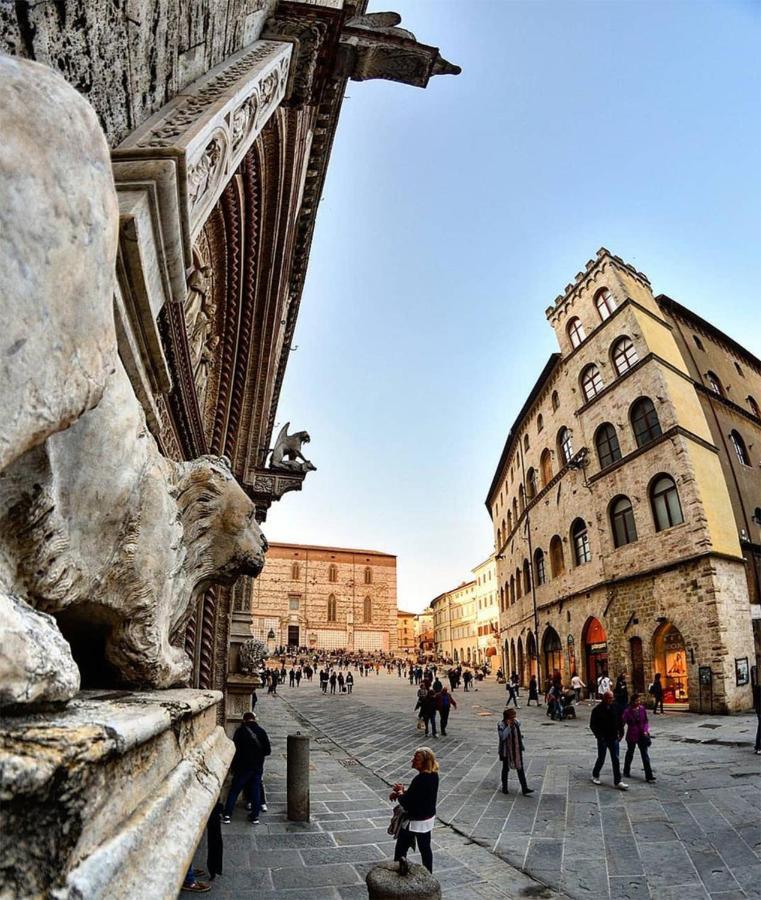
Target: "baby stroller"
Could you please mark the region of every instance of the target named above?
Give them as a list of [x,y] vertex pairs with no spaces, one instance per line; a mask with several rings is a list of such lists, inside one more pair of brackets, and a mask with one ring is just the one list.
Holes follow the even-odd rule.
[[563,692],[561,699],[561,713],[562,719],[576,719],[576,715],[575,708],[573,704],[575,697],[574,691],[571,690]]

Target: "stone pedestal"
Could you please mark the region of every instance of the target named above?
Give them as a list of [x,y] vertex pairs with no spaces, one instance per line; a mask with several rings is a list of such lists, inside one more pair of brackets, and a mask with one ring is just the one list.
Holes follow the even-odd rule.
[[235,749],[216,722],[216,707],[222,696],[217,691],[171,690],[152,692],[98,691],[82,692],[63,710],[0,719],[0,891],[0,897],[106,898],[175,898],[219,792]]
[[252,711],[251,702],[251,697],[254,690],[258,691],[261,686],[261,679],[255,674],[250,675],[241,673],[228,675],[225,687],[226,694],[225,701],[225,730],[230,737],[241,723],[243,714]]
[[399,874],[399,862],[383,862],[373,867],[366,876],[369,900],[441,900],[441,889],[437,879],[420,864],[410,864],[406,875]]

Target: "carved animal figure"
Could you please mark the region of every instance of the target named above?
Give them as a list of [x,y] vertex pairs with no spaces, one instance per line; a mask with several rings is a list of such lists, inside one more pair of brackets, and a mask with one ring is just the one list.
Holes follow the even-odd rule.
[[254,518],[254,506],[232,476],[226,459],[208,457],[177,464],[161,455],[118,355],[112,305],[118,224],[118,210],[107,145],[90,106],[50,68],[0,56],[0,197],[0,263],[6,282],[0,298],[4,327],[0,337],[0,391],[4,406],[0,453],[0,706],[69,699],[79,688],[78,660],[96,684],[119,683],[163,688],[187,682],[191,660],[171,642],[184,628],[195,598],[213,582],[231,583],[239,574],[257,575],[262,568],[267,544]]
[[301,431],[288,435],[289,421],[281,429],[272,452],[270,468],[301,472],[316,471],[316,467],[301,453],[302,444],[310,442],[310,435],[305,431]]

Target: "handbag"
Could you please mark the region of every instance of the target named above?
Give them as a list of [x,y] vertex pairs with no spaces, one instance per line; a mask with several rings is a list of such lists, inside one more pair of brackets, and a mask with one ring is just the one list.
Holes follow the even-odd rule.
[[395,837],[398,837],[400,830],[406,826],[409,822],[409,818],[400,804],[398,804],[393,808],[391,819],[386,833]]

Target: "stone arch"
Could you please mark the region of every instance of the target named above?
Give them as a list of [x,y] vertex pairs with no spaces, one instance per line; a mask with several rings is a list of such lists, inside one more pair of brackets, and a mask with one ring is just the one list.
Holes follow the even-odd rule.
[[668,619],[660,623],[653,634],[652,647],[653,680],[656,673],[660,673],[664,692],[664,704],[689,703],[688,666],[688,652],[682,630],[672,620]]
[[523,642],[520,636],[517,641],[517,670],[521,684],[525,686],[526,682],[525,661],[524,655]]
[[583,677],[592,697],[595,693],[598,678],[604,673],[608,671],[608,657],[607,634],[604,627],[598,618],[594,616],[588,616],[582,631],[581,650],[584,667]]
[[545,684],[549,683],[552,679],[554,673],[559,672],[562,677],[563,667],[563,658],[562,645],[559,634],[553,627],[548,625],[545,630],[542,639],[542,654],[544,661],[544,672]]

